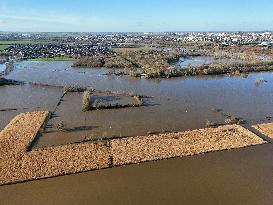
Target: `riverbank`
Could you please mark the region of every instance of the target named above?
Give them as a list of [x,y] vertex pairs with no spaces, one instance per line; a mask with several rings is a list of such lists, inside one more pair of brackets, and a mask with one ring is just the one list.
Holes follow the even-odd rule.
[[27,61],[75,61],[75,58],[68,56],[66,57],[65,55],[64,57],[60,57],[48,58],[41,58],[27,59]]

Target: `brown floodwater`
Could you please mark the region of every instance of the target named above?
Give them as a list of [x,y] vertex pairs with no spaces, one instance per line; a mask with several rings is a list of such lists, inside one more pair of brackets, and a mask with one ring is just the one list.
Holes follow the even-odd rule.
[[1,205],[32,204],[64,204],[68,205],[89,204],[161,204],[219,205],[246,205],[272,205],[273,197],[273,148],[272,143],[245,148],[208,153],[206,154],[138,164],[76,174],[5,186],[0,186],[0,195]]
[[[81,93],[70,93],[65,96],[57,107],[63,91],[57,87],[32,85],[28,84],[17,86],[0,86],[0,109],[17,109],[0,112],[0,129],[17,113],[33,110],[56,110],[54,117],[49,121],[47,131],[38,139],[34,148],[62,144],[103,137],[145,135],[151,132],[174,131],[179,131],[205,127],[206,120],[223,123],[225,119],[224,113],[242,118],[247,121],[246,126],[257,123],[273,121],[273,76],[272,72],[250,74],[247,78],[226,76],[188,77],[158,80],[150,80],[133,78],[128,76],[106,76],[107,69],[93,69],[71,68],[71,62],[20,62],[15,65],[15,69],[5,77],[12,79],[52,85],[78,84],[92,87],[96,89],[124,92],[131,92],[141,95],[154,96],[144,100],[144,107],[90,111],[85,113],[81,112]],[[271,205],[273,200],[273,149],[272,140],[267,144],[239,149],[209,153],[190,157],[185,157],[125,166],[58,177],[0,187],[0,204],[118,204],[224,204],[230,204]],[[61,120],[68,129],[66,133],[56,130],[56,126]],[[257,78],[262,79],[260,84],[255,83]]]
[[[69,94],[65,96],[56,110],[54,118],[52,118],[46,131],[37,141],[36,147],[40,147],[77,142],[87,139],[93,139],[111,137],[145,135],[155,132],[173,131],[181,131],[205,127],[207,120],[218,123],[224,123],[225,118],[224,114],[228,114],[243,118],[247,122],[246,126],[257,123],[273,121],[273,76],[272,72],[251,74],[246,78],[238,76],[226,76],[184,77],[180,78],[151,80],[134,78],[127,76],[110,76],[104,75],[108,70],[103,68],[97,69],[71,68],[72,62],[28,62],[15,63],[15,70],[6,76],[12,79],[35,83],[39,83],[59,86],[67,84],[77,84],[92,87],[99,90],[108,90],[122,92],[130,92],[141,95],[153,96],[144,100],[144,106],[140,107],[82,112],[82,98],[80,93]],[[57,131],[57,125],[61,122],[67,128],[65,132]],[[257,78],[262,79],[260,84],[255,83]],[[54,97],[49,93],[47,94],[53,100]],[[54,102],[59,100],[57,96]]]
[[44,110],[54,111],[56,107],[58,102],[62,95],[62,89],[60,88],[45,86],[36,86],[28,84],[24,84],[22,85],[0,86],[0,130],[4,128],[9,122],[13,118],[20,113],[25,112]]

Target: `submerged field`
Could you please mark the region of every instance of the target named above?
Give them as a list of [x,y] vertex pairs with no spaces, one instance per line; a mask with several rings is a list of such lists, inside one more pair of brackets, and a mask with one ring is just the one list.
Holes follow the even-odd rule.
[[[249,74],[248,76],[232,76],[228,75],[204,77],[183,77],[172,79],[159,79],[153,80],[139,79],[128,76],[105,75],[108,69],[103,68],[93,69],[71,68],[72,62],[51,62],[28,61],[16,63],[13,71],[8,74],[6,78],[25,82],[25,84],[0,86],[0,95],[6,98],[0,98],[0,131],[4,128],[13,117],[22,112],[45,110],[51,111],[53,114],[42,133],[33,144],[33,149],[38,153],[40,149],[51,149],[51,146],[65,145],[71,143],[113,138],[117,139],[127,137],[144,136],[143,140],[150,141],[147,136],[161,133],[178,132],[206,127],[208,120],[217,125],[227,123],[227,119],[233,116],[241,119],[244,127],[249,128],[254,124],[272,122],[273,118],[272,106],[273,76],[271,72]],[[124,188],[133,184],[141,189],[148,190],[149,186],[145,182],[148,178],[158,193],[168,192],[164,187],[166,183],[170,183],[168,187],[179,186],[178,190],[189,194],[197,189],[189,181],[208,190],[211,186],[219,190],[216,199],[226,198],[225,193],[231,190],[235,197],[230,202],[238,201],[251,202],[259,201],[263,204],[270,204],[270,184],[268,179],[272,177],[272,143],[226,152],[211,153],[207,155],[167,161],[151,162],[143,164],[85,173],[23,184],[13,185],[9,187],[0,187],[0,195],[24,187],[46,187],[48,182],[56,184],[61,188],[60,183],[70,184],[75,182],[81,192],[77,196],[82,196],[88,193],[82,187],[83,183],[87,190],[94,186],[93,181],[107,185],[106,189],[121,190],[117,195],[121,197],[133,193],[131,189]],[[75,84],[101,91],[114,91],[120,93],[129,93],[146,96],[141,107],[130,107],[118,109],[82,111],[82,93],[69,93],[63,95],[62,85]],[[206,201],[206,194],[200,194],[200,200],[205,201],[205,204],[218,204],[211,199]],[[136,149],[133,153],[139,152],[133,142],[128,142]],[[115,182],[114,178],[124,182],[120,184]],[[144,193],[139,190],[136,194],[137,196]],[[4,204],[8,203],[10,199],[6,197]],[[101,197],[100,193],[94,193],[96,197]],[[27,196],[24,200],[30,202]],[[75,181],[82,181],[82,185]],[[173,196],[178,196],[175,191]],[[191,174],[186,170],[192,170]],[[120,199],[114,199],[118,203]],[[48,190],[49,196],[52,191]],[[102,191],[102,187],[97,188]],[[149,197],[144,194],[144,198]]]
[[[172,132],[203,128],[208,121],[218,124],[224,124],[229,115],[244,119],[246,127],[256,123],[270,122],[273,115],[271,107],[273,103],[270,90],[273,92],[272,74],[269,72],[265,73],[251,74],[247,77],[235,76],[185,77],[173,79],[157,80],[138,79],[128,76],[111,76],[105,75],[107,69],[92,69],[70,68],[72,62],[21,62],[15,65],[15,69],[6,77],[31,83],[31,85],[11,86],[0,87],[1,92],[9,93],[10,97],[0,100],[2,109],[12,109],[24,107],[29,108],[38,107],[45,110],[54,111],[55,115],[50,122],[42,137],[38,139],[36,147],[40,147],[61,144],[65,144],[69,142],[78,142],[88,139],[93,139],[126,136],[146,135],[150,133]],[[123,93],[131,93],[151,97],[143,100],[144,106],[128,108],[104,110],[94,110],[90,112],[82,112],[82,93],[69,93],[62,98],[62,86],[67,84],[75,84],[103,91],[108,90]],[[3,117],[1,121],[1,129],[18,112],[12,110],[1,112],[3,116],[12,116],[9,118]],[[64,132],[57,129],[59,122],[70,131]],[[23,100],[16,102],[12,96],[16,96]],[[24,96],[23,92],[30,93]],[[261,105],[257,110],[257,105]]]

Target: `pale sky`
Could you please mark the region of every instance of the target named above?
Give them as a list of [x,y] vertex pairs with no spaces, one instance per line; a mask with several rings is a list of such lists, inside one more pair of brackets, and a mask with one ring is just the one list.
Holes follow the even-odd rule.
[[254,31],[273,30],[273,0],[226,0],[224,1],[214,0],[118,0],[44,0],[1,0],[0,5],[0,31],[17,31],[42,32],[46,31],[51,32],[55,31],[66,32],[126,32],[153,31],[157,32],[162,31]]

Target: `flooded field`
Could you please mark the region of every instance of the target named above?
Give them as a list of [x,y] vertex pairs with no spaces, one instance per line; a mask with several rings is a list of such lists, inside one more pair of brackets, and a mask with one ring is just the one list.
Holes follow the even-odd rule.
[[241,61],[237,59],[235,60],[236,59],[221,58],[217,58],[209,56],[189,56],[187,57],[182,57],[180,58],[178,63],[176,63],[176,67],[177,66],[181,68],[186,68],[190,66],[194,66],[193,67],[197,66],[208,65],[215,62],[219,63],[230,64],[236,62],[238,63],[243,61]]
[[[130,92],[140,95],[152,96],[152,98],[144,99],[144,106],[128,108],[82,112],[82,93],[70,93],[64,96],[60,104],[56,109],[55,115],[49,122],[48,128],[41,138],[37,141],[36,147],[48,146],[82,141],[88,139],[93,139],[126,136],[147,135],[151,133],[170,131],[171,132],[188,130],[205,127],[207,120],[217,123],[224,123],[227,115],[232,115],[244,119],[248,125],[271,121],[273,114],[272,106],[273,102],[273,76],[272,72],[255,74],[251,74],[246,78],[235,76],[186,77],[173,79],[155,80],[138,79],[127,76],[105,76],[106,69],[95,69],[71,68],[71,62],[21,62],[15,65],[14,71],[9,74],[7,78],[23,81],[58,86],[69,84],[78,84],[100,90],[106,90],[122,92]],[[29,96],[24,94],[27,104],[31,102],[36,105],[27,107],[52,110],[62,94],[60,88],[46,86],[40,88],[33,85],[33,90],[37,93],[30,91]],[[21,89],[28,85],[11,87],[7,86],[0,89],[10,89],[9,96],[17,96]],[[56,129],[60,122],[71,131],[65,132]],[[1,121],[2,127],[6,124],[9,118],[3,117]],[[10,98],[5,99],[7,105],[14,99]],[[260,84],[255,83],[257,78],[262,80]],[[13,111],[3,113],[13,116]],[[47,101],[38,96],[44,95]],[[30,96],[37,96],[38,101]],[[53,107],[48,107],[51,103]]]
[[[187,77],[173,79],[155,80],[138,79],[127,76],[106,76],[107,69],[95,69],[71,68],[72,62],[20,62],[15,64],[15,69],[5,78],[28,82],[22,85],[0,86],[0,100],[0,130],[18,113],[37,110],[48,110],[54,112],[53,118],[48,122],[48,127],[36,143],[34,148],[77,142],[93,139],[125,136],[146,135],[153,132],[176,131],[182,131],[205,127],[207,120],[218,123],[224,123],[227,115],[233,115],[246,121],[246,128],[255,123],[272,122],[273,116],[273,76],[272,72],[250,74],[246,77],[234,76]],[[190,157],[186,157],[127,166],[60,177],[0,187],[1,204],[46,204],[51,203],[78,204],[107,204],[111,201],[117,204],[176,204],[178,200],[182,200],[186,204],[257,204],[270,205],[273,199],[272,193],[273,165],[273,150],[272,143],[237,150],[225,151]],[[144,106],[128,108],[82,112],[82,93],[68,93],[62,98],[64,91],[59,87],[68,84],[77,84],[90,87],[99,90],[106,90],[122,92],[131,92],[135,94],[152,96],[144,100]],[[65,132],[58,130],[57,125],[61,122],[70,130]],[[61,197],[55,194],[60,193]]]
[[12,118],[18,114],[23,112],[27,112],[39,110],[45,110],[54,111],[55,107],[56,107],[59,100],[62,95],[62,89],[53,87],[43,86],[35,86],[28,84],[18,85],[0,86],[0,130],[4,128]]

